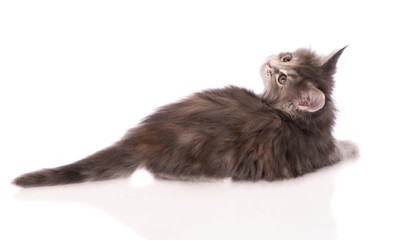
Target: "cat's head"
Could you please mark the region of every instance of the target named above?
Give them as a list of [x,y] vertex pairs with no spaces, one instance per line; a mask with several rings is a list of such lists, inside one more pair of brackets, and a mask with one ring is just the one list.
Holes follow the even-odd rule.
[[331,103],[331,96],[333,88],[333,76],[336,70],[337,61],[345,48],[343,48],[327,56],[319,56],[312,51],[307,49],[299,49],[293,52],[287,52],[269,56],[261,68],[260,73],[265,86],[264,97],[267,101],[278,109],[293,116],[302,115],[317,112],[325,107],[326,104]]

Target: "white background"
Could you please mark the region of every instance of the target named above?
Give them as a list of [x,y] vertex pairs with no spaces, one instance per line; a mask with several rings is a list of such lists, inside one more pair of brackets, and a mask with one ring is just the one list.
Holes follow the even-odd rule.
[[[121,1],[0,1],[0,8],[0,188],[0,239],[323,239],[414,239],[415,204],[414,190],[415,176],[413,99],[415,42],[414,31],[414,8],[410,1],[302,1]],[[109,145],[122,137],[123,133],[160,106],[175,101],[196,91],[233,84],[261,92],[262,84],[257,70],[268,55],[310,46],[322,55],[345,46],[349,46],[339,61],[335,96],[339,110],[335,134],[338,138],[355,140],[361,147],[361,158],[356,161],[347,161],[295,180],[267,183],[187,183],[150,180],[141,171],[129,179],[67,186],[22,190],[9,184],[14,177],[28,171],[70,163]]]

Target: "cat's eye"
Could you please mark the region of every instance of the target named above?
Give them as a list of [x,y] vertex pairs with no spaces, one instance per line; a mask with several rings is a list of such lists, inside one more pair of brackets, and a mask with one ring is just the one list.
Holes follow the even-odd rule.
[[281,85],[284,85],[286,83],[287,79],[287,75],[283,74],[279,75],[278,79],[278,83]]
[[282,63],[283,62],[288,62],[292,60],[292,55],[287,55],[281,58]]

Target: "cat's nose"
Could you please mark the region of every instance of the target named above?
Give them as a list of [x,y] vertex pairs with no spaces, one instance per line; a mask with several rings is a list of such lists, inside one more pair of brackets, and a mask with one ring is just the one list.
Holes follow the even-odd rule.
[[278,61],[275,59],[271,59],[267,61],[266,65],[271,68],[273,67],[277,67],[278,65]]
[[270,55],[265,59],[266,65],[270,66],[271,65],[271,61],[277,58],[276,57],[275,55]]

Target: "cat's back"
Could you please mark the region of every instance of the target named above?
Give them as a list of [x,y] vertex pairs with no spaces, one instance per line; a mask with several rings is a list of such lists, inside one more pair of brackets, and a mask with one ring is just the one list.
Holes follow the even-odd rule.
[[233,86],[219,89],[212,89],[197,93],[181,101],[167,105],[161,108],[156,112],[148,117],[136,128],[131,130],[127,138],[135,142],[139,139],[141,143],[150,142],[156,145],[178,143],[198,142],[197,140],[220,142],[226,142],[230,144],[234,144],[242,139],[249,139],[261,132],[268,132],[267,136],[279,132],[282,122],[280,116],[276,110],[264,102],[261,98],[251,91],[246,89]]
[[206,124],[212,123],[233,124],[241,124],[249,120],[256,120],[264,118],[271,119],[279,119],[279,116],[274,109],[265,103],[260,97],[250,90],[233,86],[229,86],[221,89],[212,89],[197,93],[179,102],[168,105],[160,109],[154,114],[144,121],[147,123],[162,121],[168,119],[171,121],[177,120],[183,123],[190,123],[197,124],[201,123]]

